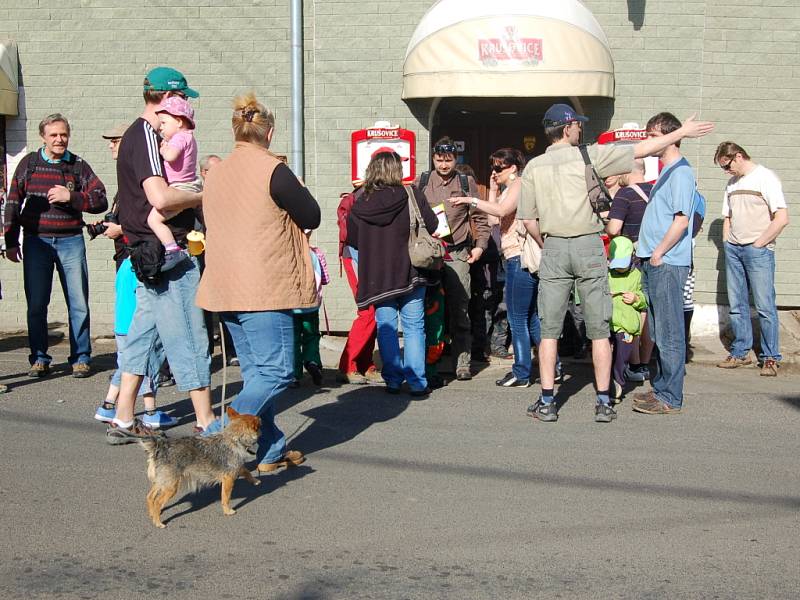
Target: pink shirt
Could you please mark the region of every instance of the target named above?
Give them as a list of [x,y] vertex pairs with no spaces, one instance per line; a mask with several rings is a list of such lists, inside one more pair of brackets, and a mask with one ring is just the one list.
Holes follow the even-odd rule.
[[180,154],[175,160],[170,162],[165,161],[165,171],[168,183],[183,183],[195,181],[197,174],[196,168],[197,162],[197,144],[195,139],[191,132],[187,131],[179,131],[169,140],[168,145],[172,148],[179,150]]

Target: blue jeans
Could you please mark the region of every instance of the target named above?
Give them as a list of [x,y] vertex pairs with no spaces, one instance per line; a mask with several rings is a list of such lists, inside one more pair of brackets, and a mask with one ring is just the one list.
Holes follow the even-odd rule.
[[[293,380],[294,344],[294,321],[291,311],[262,311],[258,312],[222,312],[220,317],[227,326],[235,346],[243,379],[243,388],[230,405],[239,413],[256,415],[261,418],[261,430],[256,458],[259,463],[274,463],[284,456],[286,448],[285,436],[275,424],[275,398],[286,389]],[[221,431],[223,420],[216,420],[207,429],[207,434]]]
[[49,364],[53,358],[48,354],[48,307],[52,291],[53,269],[57,269],[68,312],[70,352],[69,364],[89,363],[91,359],[90,320],[88,301],[88,273],[85,244],[83,234],[66,237],[41,237],[34,235],[25,235],[22,243],[24,286],[27,303],[27,321],[30,351],[29,360],[31,364],[38,362]]
[[652,266],[649,261],[642,261],[642,286],[648,302],[648,317],[650,325],[650,335],[657,348],[657,372],[651,382],[654,394],[658,399],[674,408],[681,408],[683,400],[683,384],[685,373],[685,335],[683,323],[683,289],[690,270],[688,266],[675,266],[664,263],[659,266]]
[[506,289],[505,294],[509,324],[511,329],[514,352],[514,363],[512,367],[512,373],[519,380],[530,380],[532,367],[531,354],[532,345],[538,346],[541,340],[540,323],[537,311],[538,277],[521,268],[521,257],[511,257],[506,264]]
[[777,361],[782,359],[779,349],[779,327],[774,280],[775,264],[774,251],[764,248],[755,248],[751,245],[739,245],[725,242],[725,253],[727,290],[730,307],[730,319],[734,337],[731,349],[731,355],[738,358],[744,358],[753,346],[753,336],[750,312],[749,293],[752,292],[753,300],[758,316],[761,333],[761,350],[758,355],[759,359],[771,358]]
[[163,273],[159,285],[139,284],[136,289],[136,311],[128,331],[125,350],[120,367],[123,372],[140,375],[150,375],[150,365],[162,344],[179,391],[190,391],[210,386],[210,358],[207,333],[202,310],[194,303],[200,276],[196,258],[192,257],[184,260],[172,269]]
[[[405,380],[412,391],[421,391],[427,388],[427,382],[425,374],[425,348],[424,309],[425,287],[420,286],[404,296],[375,305],[375,316],[377,324],[377,339],[383,365],[382,376],[388,387],[399,388]],[[404,343],[404,352],[401,360],[398,333],[398,314],[403,327]]]

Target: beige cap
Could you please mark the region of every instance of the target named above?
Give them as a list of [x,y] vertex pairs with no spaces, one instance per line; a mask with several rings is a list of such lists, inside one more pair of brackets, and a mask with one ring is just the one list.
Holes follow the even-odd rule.
[[119,124],[112,128],[102,133],[102,138],[107,139],[115,139],[123,137],[129,125]]

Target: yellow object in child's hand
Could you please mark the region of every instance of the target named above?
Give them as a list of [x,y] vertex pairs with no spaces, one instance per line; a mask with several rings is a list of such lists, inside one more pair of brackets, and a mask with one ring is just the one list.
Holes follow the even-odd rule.
[[202,254],[205,248],[205,238],[203,233],[193,230],[187,234],[188,250],[190,255],[195,256]]

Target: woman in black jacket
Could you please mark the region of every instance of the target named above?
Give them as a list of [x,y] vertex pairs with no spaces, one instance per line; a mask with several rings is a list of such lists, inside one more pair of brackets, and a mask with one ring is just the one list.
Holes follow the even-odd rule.
[[[437,279],[436,274],[417,269],[411,265],[408,249],[410,231],[409,190],[413,194],[421,215],[424,227],[432,234],[437,228],[437,218],[419,191],[410,186],[404,188],[401,158],[394,152],[381,152],[372,159],[366,170],[363,196],[354,203],[349,219],[347,244],[358,250],[358,287],[356,297],[357,306],[362,309],[374,304],[376,310],[377,338],[383,365],[382,375],[390,393],[398,393],[403,382],[407,380],[412,396],[423,396],[429,393],[425,372],[425,351],[424,308],[425,286]],[[398,314],[403,327],[404,337],[404,354],[401,358],[398,334]]]

